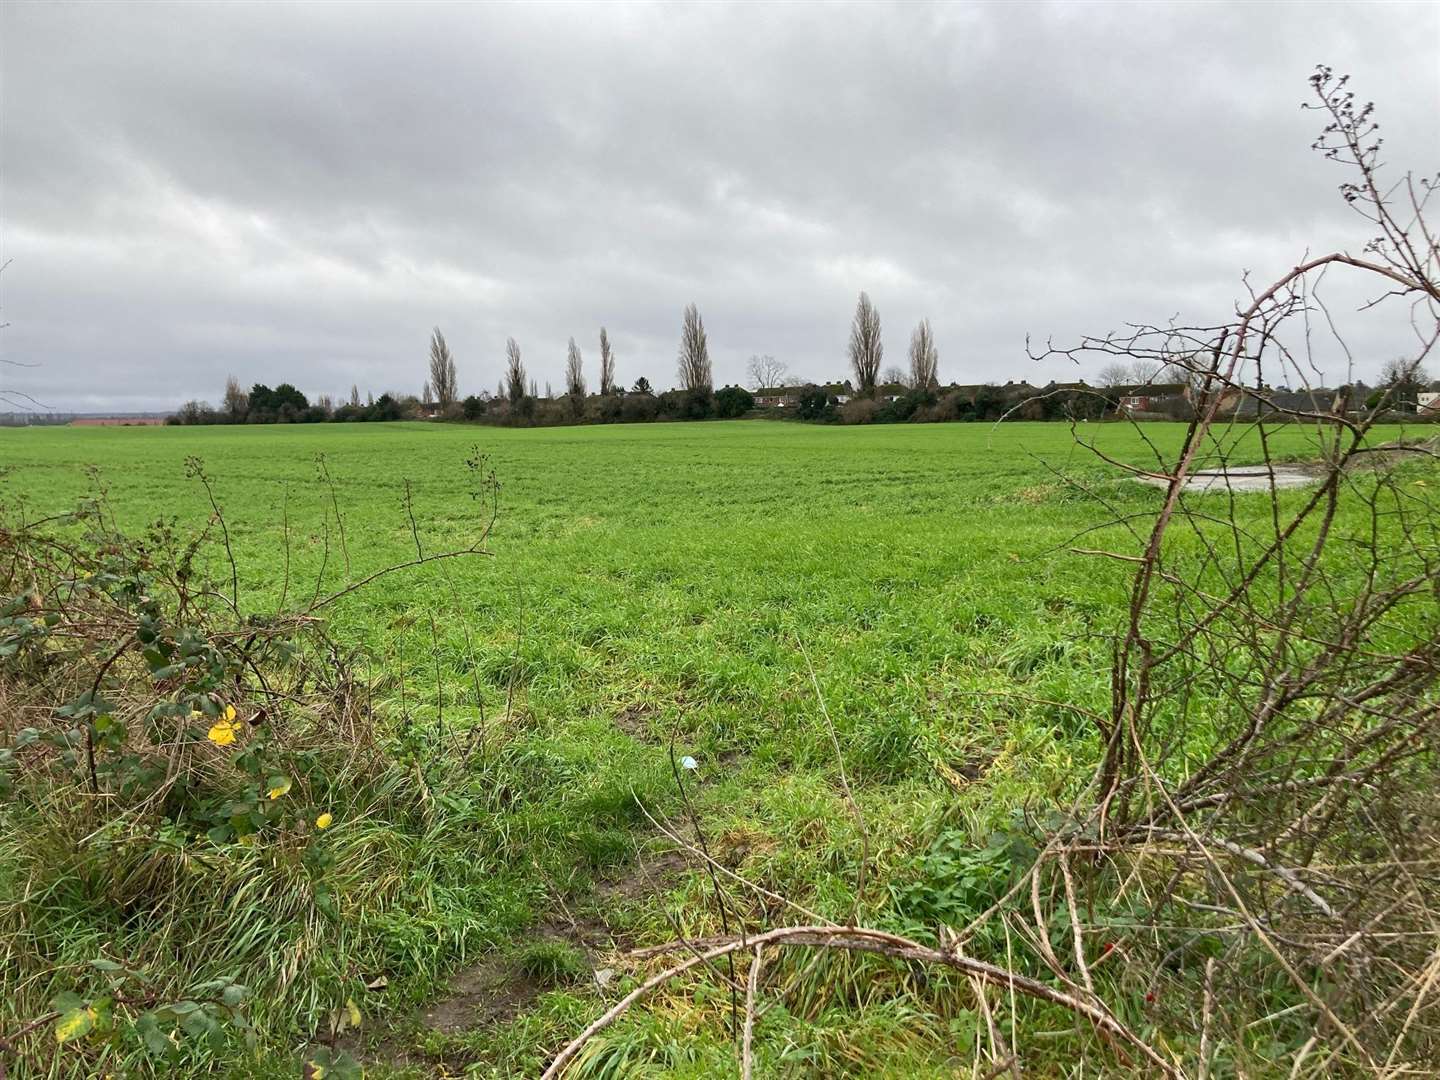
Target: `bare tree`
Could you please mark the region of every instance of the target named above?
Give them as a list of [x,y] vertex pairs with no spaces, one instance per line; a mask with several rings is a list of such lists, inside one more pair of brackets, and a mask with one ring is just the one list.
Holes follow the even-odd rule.
[[614,355],[606,328],[602,326],[600,330],[600,384],[599,391],[602,396],[607,396],[612,394],[616,391],[615,378]]
[[358,408],[360,404],[360,395],[357,384],[352,383],[352,387],[350,388],[349,403],[352,408]]
[[861,291],[852,324],[848,349],[849,357],[856,380],[857,393],[863,395],[873,393],[881,368],[883,357],[879,316],[866,293]]
[[448,410],[456,401],[458,390],[455,361],[450,349],[438,325],[432,332],[429,357],[430,384],[441,411]]
[[518,404],[526,395],[526,371],[522,360],[520,347],[512,336],[507,339],[506,353],[507,359],[506,377],[503,389],[505,395],[512,404]]
[[423,385],[422,389],[421,400],[424,405],[429,406],[434,404],[434,397],[431,383],[427,380]]
[[1136,378],[1135,365],[1125,362],[1116,361],[1105,365],[1099,372],[1097,377],[1099,385],[1106,388],[1112,388],[1132,385],[1145,380]]
[[566,394],[572,398],[585,398],[586,388],[581,352],[572,336],[568,344],[565,377]]
[[929,390],[938,386],[938,354],[931,327],[927,319],[922,319],[912,333],[909,349],[910,373],[910,385],[916,389]]
[[234,375],[227,376],[223,400],[223,406],[227,414],[232,421],[237,421],[243,418],[248,411],[249,398],[247,393],[243,390],[239,381]]
[[[1269,383],[1306,383],[1321,347],[1351,352],[1316,286],[1325,274],[1353,276],[1379,296],[1359,310],[1371,319],[1388,308],[1415,336],[1415,352],[1386,371],[1398,381],[1420,366],[1440,339],[1440,248],[1425,217],[1433,179],[1382,180],[1373,106],[1357,102],[1346,81],[1322,66],[1310,82],[1325,126],[1314,148],[1351,172],[1340,195],[1364,220],[1363,248],[1299,258],[1266,286],[1246,281],[1246,299],[1211,325],[1136,324],[1058,354],[1111,356],[1199,389],[1185,434],[1163,444],[1145,435],[1146,459],[1123,462],[1088,444],[1106,462],[1163,491],[1152,517],[1115,519],[1115,539],[1088,553],[1129,569],[1127,612],[1110,647],[1109,701],[1085,713],[1099,734],[1091,825],[1071,825],[1107,863],[1071,912],[1101,901],[1131,872],[1166,884],[1143,918],[1155,945],[1125,956],[1129,970],[1185,971],[1179,957],[1201,939],[1217,943],[1175,996],[1207,999],[1199,1033],[1254,1028],[1255,994],[1211,995],[1212,986],[1286,985],[1308,1018],[1289,1075],[1338,1073],[1387,1076],[1440,1061],[1440,1027],[1435,1020],[1437,877],[1395,869],[1429,863],[1440,840],[1435,747],[1440,744],[1440,609],[1434,591],[1440,577],[1439,506],[1416,473],[1434,470],[1434,443],[1380,443],[1375,428],[1389,402],[1357,410],[1340,395],[1294,399],[1271,392]],[[1287,448],[1307,446],[1301,493],[1281,491]],[[1070,879],[1063,862],[1030,893],[1041,898]],[[1262,478],[1248,508],[1235,498],[1245,476]],[[1081,934],[1071,922],[1078,972],[1085,971]]]
[[713,383],[711,363],[708,353],[707,337],[703,322],[696,305],[692,303],[686,307],[683,318],[682,337],[679,353],[679,376],[682,387],[687,390],[711,390]]
[[747,363],[747,380],[752,390],[756,390],[780,387],[787,371],[787,365],[767,354],[765,355],[752,355]]
[[1418,401],[1418,394],[1426,390],[1432,379],[1423,364],[1423,357],[1407,358],[1403,357],[1387,361],[1382,367],[1379,381],[1387,406],[1403,405],[1414,406]]

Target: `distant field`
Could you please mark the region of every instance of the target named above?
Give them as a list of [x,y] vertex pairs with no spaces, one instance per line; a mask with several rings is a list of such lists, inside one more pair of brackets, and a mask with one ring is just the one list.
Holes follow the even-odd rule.
[[[1064,424],[825,427],[754,421],[527,430],[421,424],[232,428],[0,430],[0,496],[34,514],[61,512],[87,493],[92,463],[120,520],[134,526],[167,514],[195,526],[210,513],[201,487],[184,475],[187,456],[202,457],[224,511],[240,572],[241,608],[254,611],[315,593],[322,564],[328,589],[345,583],[344,555],[315,460],[323,452],[344,522],[352,579],[415,554],[403,498],[409,480],[417,529],[427,552],[469,541],[486,515],[467,492],[471,448],[487,453],[502,486],[491,557],[405,571],[343,601],[332,614],[340,638],[373,649],[375,670],[404,679],[382,707],[427,723],[441,703],[452,730],[503,715],[513,685],[512,719],[498,733],[514,763],[505,804],[466,818],[466,858],[412,909],[393,914],[395,1015],[433,994],[436,973],[492,946],[512,950],[522,928],[603,902],[607,924],[637,938],[670,936],[667,909],[701,933],[713,918],[700,875],[662,883],[665,902],[637,891],[603,901],[591,890],[654,838],[633,797],[677,812],[666,746],[698,759],[700,813],[728,861],[808,904],[836,913],[848,908],[858,841],[837,790],[806,651],[874,831],[880,887],[866,902],[884,917],[914,858],[941,830],[1002,827],[1014,812],[1073,790],[1089,736],[1072,712],[1046,702],[1102,706],[1108,694],[1105,669],[1127,579],[1121,564],[1068,554],[1071,538],[1119,513],[1142,512],[1161,498],[1076,446]],[[892,1038],[887,1011],[824,1019],[842,1005],[817,989],[808,1027],[774,1028],[776,1061],[845,1060],[857,1072],[948,1075],[943,1016]],[[524,1025],[418,1040],[497,1075],[534,1069],[541,1051],[595,1010],[594,996],[579,988],[527,1000]],[[617,1027],[639,1060],[682,1039],[695,1076],[733,1062],[723,1026],[674,1007]],[[1180,425],[1087,425],[1080,433],[1126,461],[1179,445]],[[1281,433],[1290,453],[1306,456],[1306,432]],[[896,1000],[921,992],[890,972]],[[1082,547],[1123,542],[1113,533],[1085,537]],[[428,617],[438,618],[438,657]]]

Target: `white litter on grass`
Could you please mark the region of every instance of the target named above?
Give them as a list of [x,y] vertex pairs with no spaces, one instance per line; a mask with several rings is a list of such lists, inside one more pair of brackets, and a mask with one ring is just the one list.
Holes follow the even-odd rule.
[[686,756],[681,759],[680,763],[683,769],[693,771],[698,769],[698,764],[695,758],[690,756]]
[[[1184,489],[1187,493],[1247,493],[1266,492],[1270,490],[1300,488],[1317,482],[1318,478],[1312,471],[1300,466],[1274,466],[1268,469],[1256,466],[1192,472],[1186,479]],[[1163,477],[1136,477],[1140,483],[1164,489],[1169,487],[1169,481]]]

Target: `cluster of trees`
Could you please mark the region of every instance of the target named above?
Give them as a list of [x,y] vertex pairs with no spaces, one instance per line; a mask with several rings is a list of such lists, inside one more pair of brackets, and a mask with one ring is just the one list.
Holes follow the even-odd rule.
[[1412,412],[1417,408],[1422,392],[1440,392],[1440,383],[1433,379],[1420,360],[1400,358],[1389,361],[1382,367],[1380,386],[1370,393],[1366,400],[1367,407],[1372,409],[1384,402],[1401,411]]
[[861,291],[852,321],[848,349],[848,354],[855,382],[857,396],[863,398],[873,397],[878,386],[885,384],[899,384],[915,391],[927,391],[938,387],[938,351],[928,319],[922,319],[911,334],[908,355],[908,371],[895,366],[882,372],[882,364],[884,352],[879,313],[866,293]]
[[[289,382],[272,388],[256,383],[247,393],[233,376],[228,379],[221,408],[192,400],[169,421],[184,424],[343,422],[433,418],[522,426],[585,423],[621,423],[739,417],[755,407],[755,395],[740,386],[714,389],[706,326],[693,302],[683,312],[677,367],[678,388],[657,393],[643,375],[627,390],[616,381],[616,356],[606,327],[599,328],[599,377],[595,394],[590,392],[581,347],[570,337],[565,360],[563,392],[556,396],[547,383],[544,395],[528,372],[517,340],[508,338],[504,372],[496,391],[460,396],[456,359],[439,326],[430,335],[425,381],[420,396],[390,392],[362,401],[355,385],[342,405],[323,394],[313,402]],[[867,294],[861,291],[851,325],[847,351],[854,382],[841,388],[819,386],[788,376],[786,365],[770,356],[752,356],[746,372],[753,391],[788,388],[792,406],[784,414],[807,421],[863,423],[994,420],[1009,414],[1022,419],[1098,418],[1114,412],[1122,391],[1132,386],[1190,382],[1194,377],[1183,363],[1153,370],[1113,363],[1100,373],[1100,387],[1048,387],[1043,394],[1026,383],[941,388],[938,375],[939,353],[929,319],[922,319],[910,334],[906,368],[885,365],[879,313]],[[1376,396],[1387,390],[1395,401],[1414,401],[1430,380],[1423,372],[1393,364]]]
[[616,356],[606,327],[599,328],[600,366],[597,393],[589,393],[582,352],[573,336],[568,342],[562,395],[553,394],[548,384],[544,396],[528,373],[519,343],[512,337],[507,340],[504,374],[494,394],[484,391],[461,398],[456,359],[440,327],[434,327],[430,337],[424,386],[419,396],[389,392],[361,403],[358,388],[352,385],[348,401],[338,406],[325,394],[313,401],[288,382],[273,389],[257,383],[247,392],[233,375],[228,380],[220,408],[198,401],[187,402],[168,422],[181,424],[346,422],[433,418],[517,425],[636,422],[738,417],[754,407],[754,397],[742,387],[713,388],[713,374],[704,322],[695,304],[684,310],[678,361],[679,388],[656,393],[647,377],[639,377],[627,391],[616,380]]
[[348,400],[337,406],[329,395],[320,395],[314,402],[290,383],[281,383],[273,389],[264,384],[254,384],[247,393],[235,376],[227,379],[221,407],[215,408],[205,402],[191,400],[166,421],[171,424],[240,424],[313,423],[337,421],[387,421],[414,418],[423,414],[423,402],[412,396],[384,393],[377,400],[372,393],[362,404],[358,388],[352,385]]
[[1039,388],[1022,382],[1003,385],[909,387],[899,394],[876,397],[852,397],[845,401],[831,388],[809,385],[796,388],[790,415],[805,421],[856,424],[881,423],[993,421],[1006,417],[1029,420],[1096,419],[1116,413],[1117,399],[1086,388],[1055,387]]
[[640,376],[627,391],[616,380],[616,356],[606,327],[599,328],[600,363],[597,393],[589,392],[582,351],[573,337],[569,339],[564,369],[564,392],[557,396],[547,387],[543,396],[527,371],[519,344],[513,337],[507,340],[505,373],[494,395],[485,392],[465,397],[458,406],[457,417],[471,421],[521,426],[581,423],[629,423],[662,420],[691,420],[737,417],[754,407],[754,397],[741,387],[713,388],[713,374],[704,322],[695,304],[684,309],[678,361],[678,388],[656,393],[647,377]]

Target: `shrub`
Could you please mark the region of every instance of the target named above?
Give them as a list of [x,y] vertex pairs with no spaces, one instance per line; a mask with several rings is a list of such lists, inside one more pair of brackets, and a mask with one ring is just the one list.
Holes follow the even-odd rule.
[[742,387],[734,386],[728,386],[715,393],[715,409],[716,415],[722,418],[735,418],[743,415],[754,407],[754,396]]
[[654,421],[659,415],[660,407],[658,399],[647,393],[630,392],[621,399],[620,412],[620,420],[629,423]]
[[659,395],[659,414],[664,417],[679,420],[702,420],[711,417],[715,411],[715,399],[709,388],[697,387],[692,389],[670,390]]
[[840,410],[840,419],[843,424],[867,424],[875,422],[881,411],[881,404],[871,398],[855,398],[846,403]]
[[1034,861],[1035,849],[1028,839],[1017,833],[994,833],[984,846],[976,844],[967,830],[947,829],[938,836],[927,852],[912,863],[907,880],[891,888],[897,910],[906,917],[930,925],[962,926],[993,904]]
[[810,421],[830,421],[837,417],[837,399],[822,387],[811,384],[804,387],[800,390],[796,400],[795,413],[798,419]]

